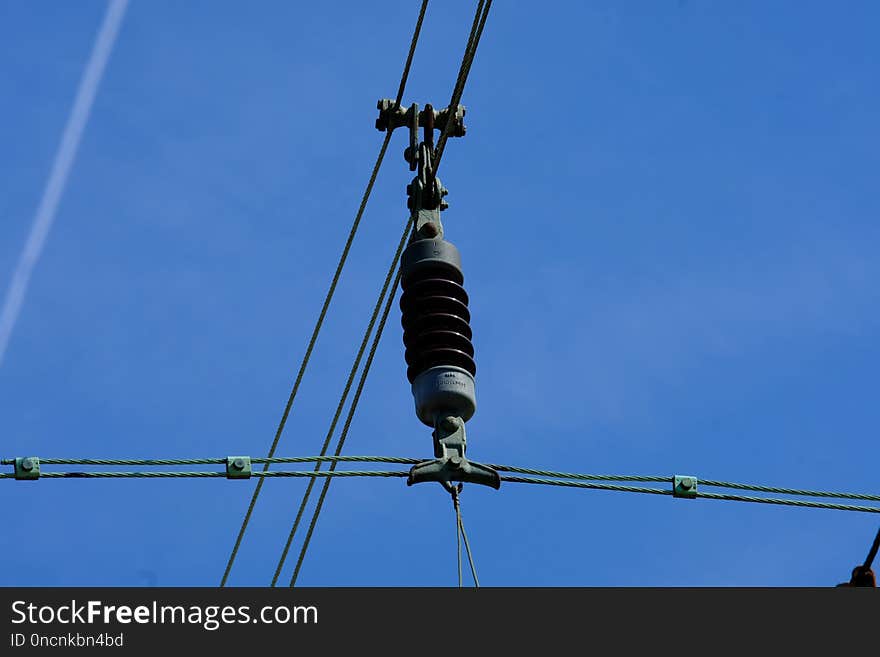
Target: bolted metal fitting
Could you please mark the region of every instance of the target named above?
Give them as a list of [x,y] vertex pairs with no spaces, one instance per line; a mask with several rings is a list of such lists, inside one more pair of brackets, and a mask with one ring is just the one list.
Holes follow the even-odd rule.
[[226,475],[228,479],[247,479],[251,477],[252,473],[252,465],[250,456],[228,456],[226,464]]
[[38,457],[16,457],[14,465],[14,476],[16,480],[37,480],[40,476],[40,463]]
[[488,466],[471,461],[466,456],[466,443],[465,420],[461,417],[438,413],[435,417],[436,428],[433,434],[434,441],[435,459],[418,463],[411,468],[407,481],[407,485],[425,482],[438,482],[448,491],[452,493],[455,488],[454,482],[465,482],[485,485],[499,490],[501,482],[498,472]]
[[463,137],[466,133],[464,122],[466,107],[458,105],[450,111],[449,107],[438,110],[432,107],[419,111],[418,106],[411,106],[407,108],[397,105],[393,99],[380,99],[377,103],[379,115],[375,123],[376,129],[380,131],[392,130],[407,125],[412,125],[417,128],[429,125],[433,129],[443,131],[448,121],[452,120],[449,136],[454,137]]
[[697,498],[697,486],[698,482],[697,477],[680,475],[675,475],[673,479],[673,496],[678,497],[692,499]]

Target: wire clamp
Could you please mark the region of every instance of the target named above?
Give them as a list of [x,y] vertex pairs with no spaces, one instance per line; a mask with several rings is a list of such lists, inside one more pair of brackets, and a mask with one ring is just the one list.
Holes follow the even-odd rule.
[[380,99],[377,103],[379,115],[375,123],[376,129],[383,132],[407,125],[424,126],[430,122],[432,129],[444,130],[451,116],[452,125],[448,134],[452,137],[463,137],[466,133],[466,127],[464,123],[466,108],[459,104],[450,112],[449,108],[436,110],[428,105],[425,110],[419,111],[418,105],[414,104],[406,109],[395,104],[393,99]]
[[17,480],[37,480],[40,476],[40,463],[38,457],[16,457],[14,463],[14,478]]
[[252,465],[250,456],[228,456],[226,463],[226,475],[227,479],[249,479],[252,474]]
[[485,485],[499,490],[501,483],[500,475],[491,467],[468,460],[465,455],[466,442],[465,423],[460,417],[453,416],[437,417],[433,434],[436,459],[418,463],[411,468],[407,481],[407,485],[431,481],[440,483],[448,492],[455,494],[456,486],[451,482],[464,482]]
[[675,475],[673,479],[673,496],[681,498],[693,499],[697,497],[697,492],[698,478],[691,476],[679,475]]

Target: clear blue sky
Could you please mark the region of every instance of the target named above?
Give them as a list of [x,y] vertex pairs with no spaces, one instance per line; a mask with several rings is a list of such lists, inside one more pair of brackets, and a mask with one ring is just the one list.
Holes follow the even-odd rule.
[[[880,369],[880,233],[877,2],[590,1],[553,3],[495,2],[465,93],[468,136],[449,142],[442,171],[451,207],[443,216],[448,238],[461,249],[472,306],[479,408],[468,429],[472,459],[573,471],[696,476],[786,486],[878,492],[877,373]],[[0,431],[3,457],[183,457],[266,453],[382,137],[373,127],[376,99],[395,95],[419,2],[360,3],[266,2],[256,4],[131,1],[55,221],[0,371]],[[875,515],[510,485],[499,492],[466,488],[463,513],[483,585],[831,585],[848,578],[878,528]],[[254,483],[219,480],[0,482],[6,525],[0,536],[1,583],[11,585],[217,585]],[[0,87],[0,281],[5,291],[28,232],[106,3],[0,2]],[[347,480],[334,482],[301,576],[302,585],[455,585],[454,528],[450,499],[438,486],[408,488],[400,480]],[[311,455],[318,451],[405,218],[405,135],[396,133],[278,454]],[[347,442],[346,453],[431,456],[430,432],[416,420],[405,375],[399,313],[395,307]],[[475,2],[433,2],[428,12],[404,102],[447,104]],[[229,583],[268,585],[305,482],[271,479],[265,488]]]

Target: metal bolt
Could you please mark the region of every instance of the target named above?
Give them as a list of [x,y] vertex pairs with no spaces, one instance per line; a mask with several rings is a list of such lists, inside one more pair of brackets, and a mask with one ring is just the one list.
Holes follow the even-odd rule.
[[426,222],[421,228],[421,232],[425,237],[432,238],[437,236],[439,232],[437,225],[433,222]]
[[680,487],[686,490],[688,490],[692,488],[694,484],[694,479],[687,477],[680,479]]
[[32,458],[26,458],[21,461],[21,469],[25,471],[29,471],[33,470],[34,464]]
[[463,461],[461,457],[457,456],[453,456],[449,458],[448,462],[453,469],[461,469]]
[[239,470],[243,470],[245,466],[245,461],[241,458],[237,458],[235,459],[234,459],[232,464],[235,469]]

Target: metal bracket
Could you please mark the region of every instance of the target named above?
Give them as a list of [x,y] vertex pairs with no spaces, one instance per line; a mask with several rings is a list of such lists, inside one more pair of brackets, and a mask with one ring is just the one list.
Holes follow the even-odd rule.
[[14,464],[14,478],[17,480],[37,480],[40,476],[40,463],[38,457],[16,457]]
[[673,479],[673,496],[683,498],[693,499],[697,497],[698,479],[692,476],[679,475],[675,475]]
[[[389,99],[380,99],[377,104],[379,115],[376,121],[376,128],[381,131],[392,131],[396,128],[407,126],[409,134],[409,144],[403,153],[411,171],[418,171],[417,175],[407,187],[407,205],[413,216],[415,233],[419,239],[443,238],[443,228],[440,219],[440,211],[447,209],[449,204],[443,199],[448,193],[434,174],[434,129],[443,131],[449,126],[449,136],[462,137],[467,133],[464,123],[465,107],[459,104],[451,112],[449,108],[436,110],[428,103],[422,111],[415,102],[406,109]],[[418,132],[421,127],[424,132],[424,139],[419,143]]]
[[418,463],[411,468],[407,481],[407,485],[431,481],[440,483],[449,493],[455,488],[452,481],[486,485],[496,489],[500,489],[501,481],[498,472],[488,466],[467,460],[465,453],[466,447],[465,422],[459,417],[453,415],[435,419],[434,443],[435,459]]
[[443,131],[451,115],[453,123],[449,135],[451,137],[463,137],[466,133],[466,127],[463,120],[467,109],[462,105],[458,105],[451,114],[448,107],[437,111],[429,106],[420,112],[415,104],[406,109],[396,105],[394,100],[388,99],[381,99],[376,103],[379,114],[375,124],[379,131],[393,130],[398,127],[413,124],[413,114],[417,117],[416,127],[425,126],[429,121],[433,121],[433,128]]
[[252,473],[252,465],[250,456],[228,456],[226,463],[226,475],[228,479],[247,479],[251,477]]

